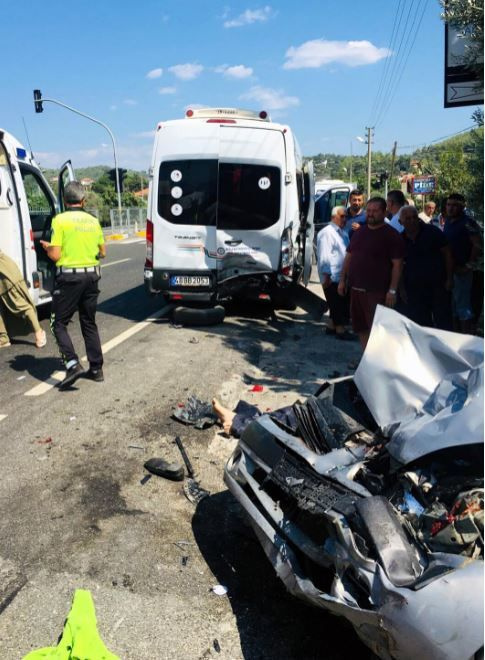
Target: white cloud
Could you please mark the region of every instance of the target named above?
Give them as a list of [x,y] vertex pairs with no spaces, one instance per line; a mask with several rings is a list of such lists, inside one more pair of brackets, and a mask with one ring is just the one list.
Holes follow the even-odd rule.
[[271,18],[275,13],[269,5],[262,8],[254,10],[247,9],[234,19],[229,20],[225,20],[223,24],[225,28],[239,27],[255,23],[256,22],[264,22]]
[[226,77],[236,79],[242,79],[250,77],[253,73],[253,69],[244,65],[237,65],[233,66],[223,65],[216,68],[215,70],[217,73],[221,73]]
[[151,70],[146,74],[146,78],[151,79],[155,79],[161,77],[163,73],[163,69],[161,68],[156,68]]
[[138,104],[139,103],[135,100],[130,98],[123,100],[123,104],[130,106],[134,106]]
[[110,108],[111,111],[116,111],[118,106],[116,105],[111,105]]
[[175,94],[177,90],[176,87],[168,86],[167,87],[163,87],[159,89],[159,94],[165,95],[170,94]]
[[254,86],[246,93],[239,97],[243,100],[247,100],[259,103],[262,108],[268,110],[282,110],[291,107],[297,106],[301,103],[298,98],[293,96],[286,96],[282,90],[276,90],[259,86]]
[[192,63],[186,63],[172,66],[169,69],[176,77],[182,80],[190,80],[194,79],[200,75],[204,68],[203,66],[198,64]]
[[133,136],[134,137],[146,139],[151,139],[155,136],[156,132],[155,130],[150,130],[152,131],[145,131],[139,132],[132,134]]
[[286,53],[286,59],[283,68],[287,69],[318,68],[331,63],[338,63],[353,67],[376,63],[392,53],[386,48],[378,48],[368,41],[330,41],[322,39],[308,41],[297,47],[290,47]]

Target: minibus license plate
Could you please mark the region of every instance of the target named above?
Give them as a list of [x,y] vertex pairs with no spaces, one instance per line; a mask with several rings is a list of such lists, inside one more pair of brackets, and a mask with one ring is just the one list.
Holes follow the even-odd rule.
[[171,276],[170,281],[171,286],[189,286],[193,287],[204,286],[209,286],[209,276]]

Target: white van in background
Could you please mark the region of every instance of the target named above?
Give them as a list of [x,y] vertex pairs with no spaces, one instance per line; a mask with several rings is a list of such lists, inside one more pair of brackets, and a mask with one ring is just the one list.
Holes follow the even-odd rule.
[[158,123],[150,171],[147,230],[147,253],[144,276],[147,290],[151,293],[161,293],[168,300],[209,304],[236,295],[279,296],[292,283],[309,281],[312,254],[314,194],[312,162],[304,164],[297,142],[289,127],[271,122],[266,112],[259,113],[229,108],[188,109],[185,118]]
[[25,279],[34,302],[37,306],[50,302],[54,271],[54,264],[47,256],[40,244],[40,240],[49,240],[52,219],[56,213],[63,209],[62,194],[66,183],[74,178],[70,160],[62,166],[59,175],[59,197],[58,201],[31,154],[10,134],[0,128],[0,249],[16,262]]
[[357,189],[357,184],[340,180],[325,179],[315,180],[315,210],[314,214],[315,238],[322,227],[330,222],[332,209],[336,206],[342,206],[347,207],[351,190]]

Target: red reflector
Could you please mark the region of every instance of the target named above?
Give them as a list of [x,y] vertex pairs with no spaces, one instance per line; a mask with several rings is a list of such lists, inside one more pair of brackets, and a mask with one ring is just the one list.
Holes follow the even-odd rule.
[[184,297],[180,294],[171,294],[171,298],[174,300],[182,300],[183,298]]
[[259,113],[259,117],[262,119],[266,119],[268,115],[266,111],[262,111]]
[[290,266],[286,266],[282,268],[281,271],[283,275],[291,275],[292,267]]
[[258,297],[260,299],[265,300],[269,300],[270,298],[269,294],[264,293],[260,293]]
[[186,112],[186,116],[188,117],[192,117],[194,113],[192,109],[188,109]]
[[35,249],[34,244],[34,240],[33,231],[34,230],[30,229],[30,233],[31,249]]
[[207,123],[220,123],[233,124],[237,123],[236,120],[232,119],[209,119],[208,118]]

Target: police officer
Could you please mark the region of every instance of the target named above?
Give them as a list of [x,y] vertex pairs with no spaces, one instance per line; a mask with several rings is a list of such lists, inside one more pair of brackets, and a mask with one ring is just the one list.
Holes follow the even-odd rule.
[[[75,180],[65,185],[64,200],[67,208],[66,212],[56,215],[52,222],[52,234],[50,243],[41,241],[43,247],[56,265],[56,275],[53,296],[51,320],[51,328],[66,368],[66,375],[58,387],[66,390],[82,375],[97,382],[104,381],[102,368],[103,358],[100,340],[95,320],[97,301],[99,293],[98,284],[100,277],[99,258],[104,258],[106,253],[103,234],[98,219],[83,210],[85,193],[81,184]],[[67,330],[67,326],[77,310],[90,368],[86,373],[82,368]]]

